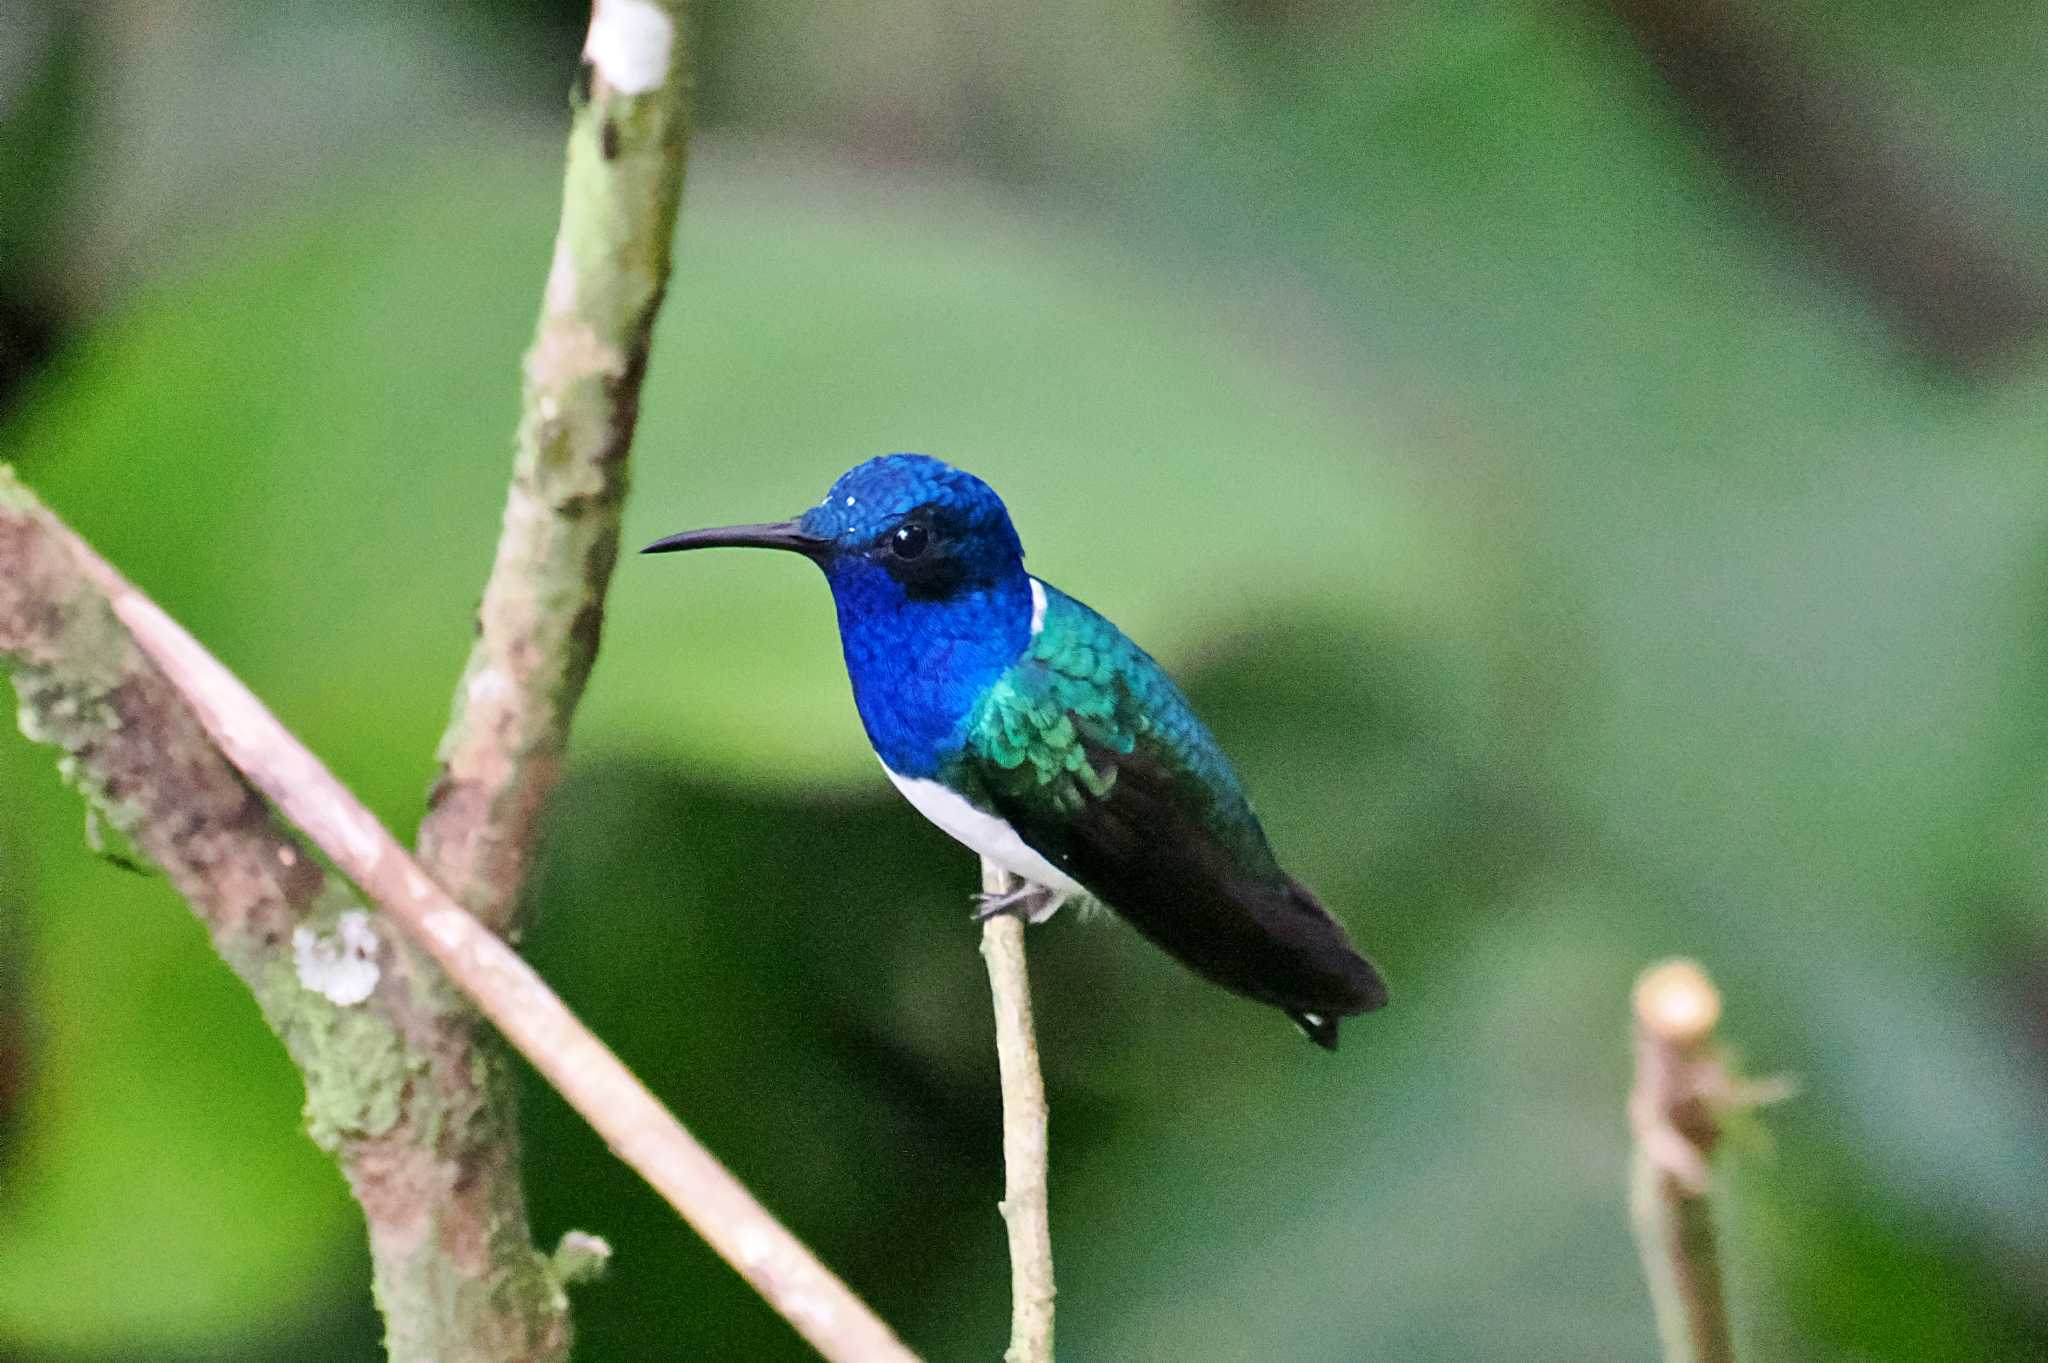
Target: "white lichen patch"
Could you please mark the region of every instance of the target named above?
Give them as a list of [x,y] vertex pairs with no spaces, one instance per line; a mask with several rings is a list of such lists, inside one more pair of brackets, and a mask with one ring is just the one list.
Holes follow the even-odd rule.
[[667,77],[675,28],[669,16],[648,0],[598,0],[583,52],[608,86],[626,95],[642,95],[660,86]]
[[317,933],[306,925],[294,929],[293,950],[298,981],[304,988],[322,995],[336,1005],[346,1007],[362,1003],[373,991],[381,974],[376,958],[381,943],[364,910],[348,910],[340,915],[333,935]]
[[574,255],[567,235],[557,237],[545,286],[544,303],[549,314],[568,315],[573,313],[577,298],[577,271]]
[[[494,704],[511,697],[513,687],[505,674],[496,667],[484,666],[474,673],[466,687],[467,700],[470,705],[480,707]],[[553,399],[543,399],[543,415],[547,414],[546,409]]]

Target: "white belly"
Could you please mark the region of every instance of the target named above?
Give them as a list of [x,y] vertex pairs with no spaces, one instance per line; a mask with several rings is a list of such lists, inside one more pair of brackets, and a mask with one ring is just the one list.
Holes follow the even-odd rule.
[[1027,845],[1007,821],[978,809],[962,797],[932,779],[902,777],[884,764],[885,773],[911,804],[931,822],[964,845],[1015,876],[1058,892],[1061,898],[1086,894],[1084,888]]

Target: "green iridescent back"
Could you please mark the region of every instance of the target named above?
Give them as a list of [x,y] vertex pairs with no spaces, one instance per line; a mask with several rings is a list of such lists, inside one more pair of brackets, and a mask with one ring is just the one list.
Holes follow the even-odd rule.
[[968,719],[964,748],[949,774],[959,788],[982,787],[990,807],[1000,807],[1027,842],[1059,864],[1067,864],[1065,844],[1092,810],[1104,807],[1124,770],[1142,764],[1146,781],[1165,785],[1174,804],[1211,837],[1237,874],[1256,881],[1285,879],[1233,770],[1215,741],[1166,672],[1109,620],[1053,587],[1047,586],[1044,624],[1021,659],[996,683]]

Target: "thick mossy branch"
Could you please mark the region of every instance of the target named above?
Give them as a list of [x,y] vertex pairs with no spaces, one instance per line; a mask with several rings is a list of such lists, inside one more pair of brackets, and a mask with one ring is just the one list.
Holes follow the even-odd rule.
[[[594,1243],[572,1244],[558,1261],[533,1253],[518,1203],[507,1110],[489,1099],[508,1090],[449,991],[457,988],[605,1140],[832,1363],[917,1363],[892,1332],[695,1139],[508,945],[430,880],[408,851],[216,658],[85,544],[35,508],[10,480],[0,494],[23,509],[0,521],[0,545],[26,565],[18,589],[0,558],[9,633],[0,636],[0,653],[63,674],[62,629],[70,605],[112,616],[141,658],[122,656],[115,673],[145,679],[181,728],[176,753],[216,769],[223,758],[255,791],[226,776],[243,809],[281,841],[274,861],[292,872],[312,864],[270,821],[259,792],[378,907],[375,921],[358,908],[317,914],[309,903],[276,918],[249,975],[260,997],[287,940],[296,986],[338,1008],[383,1006],[409,1050],[395,1066],[384,1050],[352,1055],[355,1083],[408,1073],[395,1126],[360,1087],[342,1090],[324,1119],[364,1207],[379,1263],[408,1267],[389,1284],[408,1295],[388,1314],[388,1343],[394,1359],[527,1360],[565,1351],[560,1332],[523,1341],[487,1331],[463,1338],[447,1326],[455,1310],[473,1310],[476,1325],[563,1327],[562,1281],[591,1271]],[[186,812],[144,799],[137,831],[152,856],[167,826],[173,845],[191,833]],[[452,1207],[479,1210],[467,1244],[447,1241],[439,1219]],[[400,1169],[426,1175],[409,1183],[361,1153],[382,1141]],[[397,926],[445,973],[445,980],[379,930]],[[436,1156],[453,1147],[468,1155],[451,1166],[421,1165],[401,1138]],[[447,1353],[420,1353],[413,1342],[437,1331]],[[505,1195],[486,1206],[467,1201],[480,1184]],[[443,1095],[414,1093],[438,1084],[465,1096],[460,1109]],[[201,895],[216,889],[204,877],[179,877]],[[122,728],[102,721],[91,731],[97,743]],[[110,796],[128,800],[123,781],[107,781]],[[389,1309],[399,1302],[379,1279],[379,1295]],[[325,1073],[317,1054],[307,1055],[310,1072]]]
[[598,0],[574,100],[561,219],[534,339],[527,356],[514,468],[495,562],[480,608],[477,640],[456,694],[430,810],[418,844],[428,872],[495,931],[513,930],[542,807],[557,781],[573,715],[597,652],[606,589],[617,558],[627,465],[653,324],[667,285],[688,137],[688,62],[679,0]]
[[[431,1356],[444,1362],[559,1359],[567,1351],[558,1280],[525,1239],[516,1172],[507,1162],[503,1113],[489,1101],[474,1049],[476,1016],[409,944],[371,926],[356,931],[351,976],[329,978],[321,950],[346,914],[371,924],[347,886],[285,828],[219,753],[184,699],[135,645],[63,529],[4,468],[0,468],[0,654],[19,696],[21,728],[33,740],[58,749],[60,771],[85,795],[96,818],[162,870],[203,919],[220,954],[245,982],[305,1078],[308,1129],[339,1161],[364,1210],[378,1258],[377,1292],[393,1324],[393,1336],[427,1334],[451,1343]],[[397,1321],[432,1322],[416,1330]]]

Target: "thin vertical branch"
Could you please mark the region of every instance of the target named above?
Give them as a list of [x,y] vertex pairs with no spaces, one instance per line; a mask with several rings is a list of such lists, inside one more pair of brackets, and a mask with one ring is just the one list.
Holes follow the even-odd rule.
[[1730,1088],[1727,1075],[1711,1046],[1721,1009],[1720,995],[1697,963],[1675,959],[1650,968],[1639,977],[1633,996],[1636,1077],[1628,1108],[1634,1143],[1631,1186],[1631,1213],[1667,1363],[1733,1363],[1734,1353],[1728,1324],[1711,1206],[1709,1158],[1722,1133],[1714,1108]]
[[[1022,918],[999,913],[985,921],[981,947],[992,990],[1003,1109],[1004,1195],[1000,1208],[1008,1233],[1012,1283],[1012,1335],[1004,1363],[1050,1363],[1053,1358],[1054,1288],[1048,1203],[1048,1110],[1040,1069],[1032,1013]],[[983,860],[983,888],[989,894],[1003,894],[1015,886],[1006,872]]]
[[[418,847],[425,874],[498,933],[514,933],[545,803],[557,782],[573,716],[597,652],[605,593],[615,563],[630,450],[653,322],[666,290],[687,149],[689,73],[682,0],[595,0],[573,103],[559,225],[533,340],[526,357],[514,462],[496,556],[477,617],[477,638],[459,685]],[[457,999],[436,1015],[447,1118],[422,1134],[437,1163],[370,1224],[374,1283],[392,1359],[513,1359],[555,1363],[567,1356],[570,1332],[561,1268],[534,1249],[525,1203],[513,1078],[495,1039]],[[418,1165],[417,1151],[395,1157]]]

